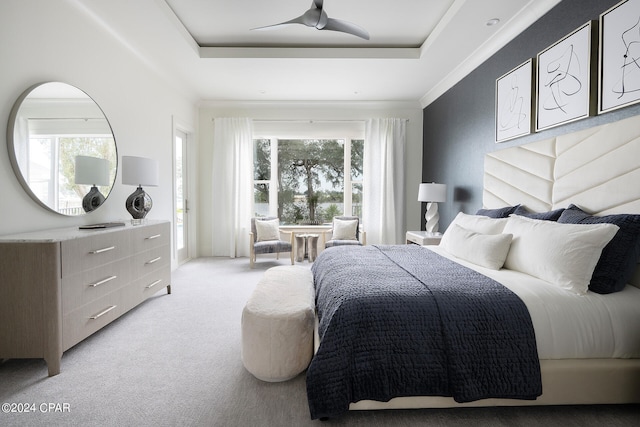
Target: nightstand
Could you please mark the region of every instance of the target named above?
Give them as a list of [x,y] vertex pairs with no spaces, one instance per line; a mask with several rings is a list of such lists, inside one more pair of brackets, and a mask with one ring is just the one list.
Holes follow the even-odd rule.
[[406,231],[406,244],[431,245],[438,245],[442,238],[442,233],[432,233],[424,231]]

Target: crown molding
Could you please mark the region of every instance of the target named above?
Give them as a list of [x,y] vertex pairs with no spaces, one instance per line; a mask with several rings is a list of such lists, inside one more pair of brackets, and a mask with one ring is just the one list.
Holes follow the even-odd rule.
[[306,101],[279,101],[257,100],[203,100],[198,103],[198,108],[295,108],[300,110],[329,108],[338,110],[341,109],[352,109],[356,108],[362,110],[393,109],[399,109],[420,110],[422,109],[418,101],[318,101],[314,100]]
[[420,48],[412,48],[394,47],[386,48],[382,47],[374,48],[351,48],[329,47],[315,47],[311,48],[307,47],[199,47],[199,56],[204,59],[211,58],[237,58],[302,59],[419,59],[421,52]]

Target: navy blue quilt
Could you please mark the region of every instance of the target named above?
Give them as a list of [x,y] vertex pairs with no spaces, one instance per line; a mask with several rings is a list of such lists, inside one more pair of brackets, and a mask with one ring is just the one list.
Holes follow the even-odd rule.
[[308,401],[312,419],[335,416],[348,410],[349,403],[367,399],[384,401],[403,396],[450,396],[460,403],[486,398],[534,399],[542,393],[541,378],[534,331],[527,308],[517,296],[504,286],[481,274],[416,245],[372,246],[338,247],[324,250],[312,266],[315,285],[321,344],[307,371]]

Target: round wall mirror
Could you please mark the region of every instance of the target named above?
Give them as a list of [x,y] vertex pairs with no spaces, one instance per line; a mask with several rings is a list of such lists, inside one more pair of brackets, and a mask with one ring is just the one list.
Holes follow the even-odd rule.
[[108,120],[98,105],[83,91],[66,83],[50,82],[32,86],[19,97],[11,112],[8,125],[7,136],[9,157],[16,176],[27,193],[39,204],[49,210],[64,215],[82,215],[100,207],[109,194],[114,184],[117,168],[117,150],[114,136]]

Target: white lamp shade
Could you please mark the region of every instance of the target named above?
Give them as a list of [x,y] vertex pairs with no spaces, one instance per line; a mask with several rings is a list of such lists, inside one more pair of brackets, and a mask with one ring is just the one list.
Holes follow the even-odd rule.
[[445,202],[447,198],[447,191],[446,184],[428,183],[421,183],[419,187],[418,197],[418,201],[423,202]]
[[109,161],[105,159],[87,156],[76,156],[75,161],[75,184],[82,184],[100,186],[105,186],[110,184],[109,179]]
[[159,169],[157,160],[147,158],[131,156],[122,156],[122,184],[128,185],[145,186],[157,186],[159,183]]

